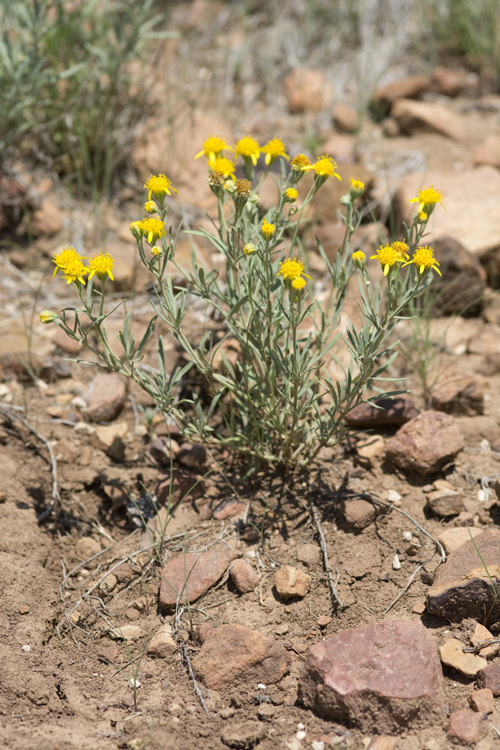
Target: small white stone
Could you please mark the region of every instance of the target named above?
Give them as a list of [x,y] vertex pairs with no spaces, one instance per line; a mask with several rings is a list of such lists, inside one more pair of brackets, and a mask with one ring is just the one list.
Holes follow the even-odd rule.
[[401,504],[402,496],[395,490],[392,489],[387,492],[387,498],[388,502],[393,503],[391,504],[397,505]]
[[297,724],[297,728],[300,732],[300,730],[305,730],[305,724],[304,724],[301,722]]
[[313,741],[311,744],[311,750],[325,750],[325,745],[323,741]]
[[21,647],[22,651],[26,652],[30,652],[31,650],[31,646],[27,644]]
[[306,736],[306,732],[303,730],[301,730],[296,733],[296,738],[300,741],[302,741]]
[[266,685],[262,683],[258,683],[257,688],[261,690],[265,690],[266,689]]
[[403,538],[407,541],[411,541],[412,539],[412,532],[408,531],[404,531],[406,532],[403,532]]
[[80,396],[76,396],[71,400],[70,405],[72,406],[81,409],[85,409],[87,408],[87,404],[85,400]]
[[137,679],[131,678],[128,680],[130,688],[134,689],[134,687],[137,689],[141,687],[141,684],[139,680]]
[[480,443],[480,449],[483,451],[489,451],[490,449],[490,444],[488,440],[487,439],[483,439]]
[[398,570],[401,569],[401,563],[397,554],[395,554],[393,558],[392,566],[394,570]]
[[487,499],[487,493],[482,489],[480,489],[477,494],[479,502],[485,502]]

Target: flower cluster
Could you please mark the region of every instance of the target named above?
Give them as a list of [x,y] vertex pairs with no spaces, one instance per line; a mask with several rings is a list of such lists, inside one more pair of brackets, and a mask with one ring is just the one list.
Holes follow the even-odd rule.
[[306,287],[306,282],[302,275],[311,280],[311,277],[304,272],[304,265],[302,261],[296,261],[295,256],[293,260],[289,258],[282,262],[280,262],[280,269],[277,275],[283,277],[283,281],[289,284],[297,293]]
[[[54,271],[54,277],[60,269],[65,279],[68,284],[72,283],[85,284],[87,279],[91,280],[95,274],[102,282],[109,278],[114,281],[113,272],[114,259],[107,253],[100,253],[95,255],[89,259],[82,257],[74,248],[63,248],[63,250],[55,254],[53,260],[56,267]],[[88,267],[84,263],[85,259],[89,261]]]
[[430,269],[437,271],[440,276],[439,263],[434,257],[434,251],[432,247],[426,245],[416,249],[412,258],[410,259],[408,246],[405,242],[397,241],[389,245],[381,246],[371,258],[379,261],[384,271],[384,275],[388,274],[391,268],[402,264],[402,267],[412,264],[418,267],[420,275]]

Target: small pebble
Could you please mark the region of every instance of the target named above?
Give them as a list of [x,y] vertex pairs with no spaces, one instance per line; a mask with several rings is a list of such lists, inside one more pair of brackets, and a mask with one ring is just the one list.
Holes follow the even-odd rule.
[[296,738],[300,741],[302,741],[306,736],[306,732],[303,730],[299,730],[296,734]]
[[407,541],[411,541],[412,539],[412,532],[408,531],[404,531],[406,532],[403,532],[403,538]]
[[30,645],[26,645],[28,644],[21,646],[21,650],[25,652],[30,652],[31,650],[31,649]]
[[394,570],[398,570],[401,569],[401,563],[398,555],[396,553],[393,558],[392,566]]
[[477,494],[479,502],[485,502],[487,499],[487,493],[482,489],[480,489]]
[[313,741],[311,744],[311,750],[325,750],[325,743],[322,741]]
[[387,501],[397,506],[401,504],[402,496],[395,490],[392,489],[387,492]]

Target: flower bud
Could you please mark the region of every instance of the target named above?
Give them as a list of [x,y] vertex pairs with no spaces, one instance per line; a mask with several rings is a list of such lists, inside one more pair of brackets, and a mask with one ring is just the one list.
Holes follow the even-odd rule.
[[255,244],[251,242],[248,242],[243,248],[243,252],[248,256],[253,255],[257,250],[257,248]]
[[52,311],[48,310],[42,310],[40,313],[40,321],[45,324],[48,324],[54,321],[58,316],[57,314]]
[[133,236],[138,240],[142,239],[143,235],[143,229],[140,221],[135,221],[137,222],[132,222],[130,225],[130,230]]
[[366,264],[366,255],[361,251],[357,251],[352,254],[352,260],[354,264],[357,268],[361,269],[365,268]]

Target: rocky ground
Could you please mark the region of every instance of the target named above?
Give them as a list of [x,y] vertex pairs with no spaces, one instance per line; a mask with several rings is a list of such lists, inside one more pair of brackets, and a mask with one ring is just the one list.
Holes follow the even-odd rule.
[[[1,546],[0,737],[7,748],[208,748],[308,749],[437,750],[457,744],[486,750],[498,744],[500,733],[500,605],[496,595],[500,572],[500,96],[481,92],[480,80],[466,73],[441,67],[433,72],[402,78],[377,91],[380,118],[361,121],[347,102],[336,100],[318,70],[298,70],[285,80],[275,110],[256,110],[240,127],[237,110],[222,113],[211,99],[191,113],[174,134],[156,113],[132,156],[141,180],[124,186],[107,207],[74,202],[50,177],[17,163],[4,178],[0,225],[8,244],[2,255],[0,330],[0,488]],[[127,296],[137,332],[149,319],[148,280],[138,266],[128,222],[142,215],[140,186],[150,172],[167,172],[180,192],[170,211],[192,228],[208,225],[204,212],[215,208],[203,164],[192,159],[206,135],[281,137],[293,153],[304,150],[304,134],[313,123],[322,138],[320,151],[336,157],[345,185],[326,184],[303,236],[318,295],[323,290],[324,272],[314,248],[316,234],[332,258],[343,236],[335,214],[349,176],[365,180],[373,215],[390,228],[408,215],[408,202],[424,184],[436,186],[445,196],[429,225],[445,282],[421,328],[405,323],[398,332],[404,350],[392,372],[411,392],[378,410],[363,406],[350,415],[350,438],[302,473],[261,473],[243,482],[237,468],[175,435],[171,446],[148,398],[113,375],[65,360],[80,353],[55,327],[39,325],[37,311],[74,303],[66,284],[51,278],[50,257],[64,245],[106,250],[116,258],[116,297]],[[362,225],[358,244],[367,252],[378,245],[375,223]],[[194,308],[190,316],[193,338],[203,333],[204,316]],[[178,258],[189,262],[192,238],[181,236]],[[195,250],[206,265],[221,262],[201,243]],[[169,362],[178,359],[175,343],[166,338]],[[262,204],[273,199],[264,187]]]

